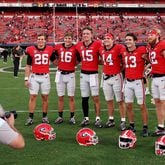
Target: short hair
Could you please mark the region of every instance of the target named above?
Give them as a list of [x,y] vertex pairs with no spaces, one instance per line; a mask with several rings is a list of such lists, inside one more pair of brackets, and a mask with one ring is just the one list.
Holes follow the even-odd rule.
[[148,34],[151,33],[155,32],[153,33],[157,34],[159,41],[160,39],[161,32],[160,29],[156,28],[152,28],[154,29],[149,30]]
[[68,36],[72,38],[73,40],[73,33],[71,32],[66,32],[64,35],[64,37],[67,37]]
[[128,36],[132,37],[134,41],[137,41],[137,38],[135,34],[133,33],[128,33],[127,32],[126,37]]
[[43,33],[38,33],[37,36],[37,38],[41,36],[44,36],[45,40],[48,38],[47,34]]
[[82,30],[82,31],[87,30],[91,31],[92,34],[93,32],[93,31],[92,27],[88,26],[85,26]]

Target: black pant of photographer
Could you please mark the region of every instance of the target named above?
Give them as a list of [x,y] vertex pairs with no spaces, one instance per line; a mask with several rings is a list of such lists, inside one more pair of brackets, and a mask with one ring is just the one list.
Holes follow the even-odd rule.
[[19,58],[15,58],[13,61],[14,65],[14,77],[17,77],[18,76],[19,66],[20,59]]

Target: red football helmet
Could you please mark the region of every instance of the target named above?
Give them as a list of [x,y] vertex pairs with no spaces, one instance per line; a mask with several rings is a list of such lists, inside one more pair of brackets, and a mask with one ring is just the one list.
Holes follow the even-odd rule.
[[33,132],[36,139],[37,140],[47,140],[45,141],[49,140],[52,140],[56,138],[56,132],[55,134],[53,127],[49,124],[43,123],[38,125],[34,128]]
[[165,155],[165,135],[164,135],[160,137],[156,140],[155,145],[155,154],[158,155]]
[[88,128],[83,128],[79,130],[76,135],[76,139],[79,144],[80,145],[87,146],[96,145],[98,142],[98,136],[97,138],[96,134],[92,129]]
[[126,130],[124,131],[123,131],[119,137],[119,148],[123,149],[134,148],[137,140],[135,133],[131,130]]

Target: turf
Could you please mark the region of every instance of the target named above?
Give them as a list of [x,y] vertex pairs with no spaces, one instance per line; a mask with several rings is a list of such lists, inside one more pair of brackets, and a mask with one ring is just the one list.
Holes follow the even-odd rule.
[[[52,87],[49,99],[49,112],[48,116],[52,125],[58,137],[53,141],[35,141],[33,134],[33,128],[41,122],[42,115],[41,110],[41,100],[39,96],[37,102],[36,112],[34,117],[35,121],[34,125],[28,127],[24,126],[28,113],[28,101],[29,95],[28,91],[24,86],[24,77],[23,72],[19,72],[19,76],[16,80],[13,76],[13,73],[4,73],[0,72],[0,102],[6,111],[14,109],[18,111],[18,117],[16,120],[16,126],[24,136],[26,143],[24,150],[14,150],[4,145],[0,144],[0,153],[1,157],[0,164],[3,165],[69,165],[73,164],[76,165],[116,165],[120,164],[125,165],[142,165],[146,164],[155,165],[163,165],[165,161],[165,157],[159,157],[154,154],[154,143],[157,137],[150,137],[144,138],[140,135],[142,127],[141,115],[137,105],[134,106],[135,110],[136,125],[137,133],[136,131],[137,138],[136,149],[122,150],[118,148],[118,137],[120,133],[118,127],[120,122],[119,113],[116,105],[115,116],[116,127],[112,128],[103,128],[101,129],[95,128],[93,123],[95,118],[92,100],[90,98],[90,119],[91,123],[89,127],[94,129],[99,138],[99,145],[88,147],[79,146],[76,141],[75,138],[77,131],[81,128],[80,123],[82,119],[81,100],[79,86],[79,72],[76,73],[77,81],[75,101],[76,99],[76,125],[69,125],[68,119],[69,121],[68,101],[66,96],[65,102],[64,123],[60,125],[55,125],[54,121],[57,116],[57,97],[54,80],[54,75],[55,71],[52,71],[51,77]],[[154,106],[150,102],[151,96],[147,96],[147,106],[149,110],[149,131],[154,131],[157,121]],[[105,124],[108,117],[107,115],[106,104],[102,91],[100,88],[101,107],[102,111],[101,118]],[[2,60],[0,60],[0,68],[7,67],[6,71],[12,71],[13,67],[12,60],[9,59],[7,64],[3,64]]]

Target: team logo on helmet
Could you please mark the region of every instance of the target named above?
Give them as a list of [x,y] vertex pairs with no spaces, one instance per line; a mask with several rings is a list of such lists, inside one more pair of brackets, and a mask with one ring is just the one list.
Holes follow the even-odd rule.
[[79,145],[86,146],[96,145],[98,142],[98,137],[96,135],[95,131],[91,130],[93,129],[87,128],[83,128],[79,130],[76,135],[76,139]]
[[35,139],[38,140],[47,140],[45,141],[50,140],[54,140],[56,137],[56,133],[55,133],[53,128],[50,124],[44,123],[37,125],[34,129],[33,131]]

